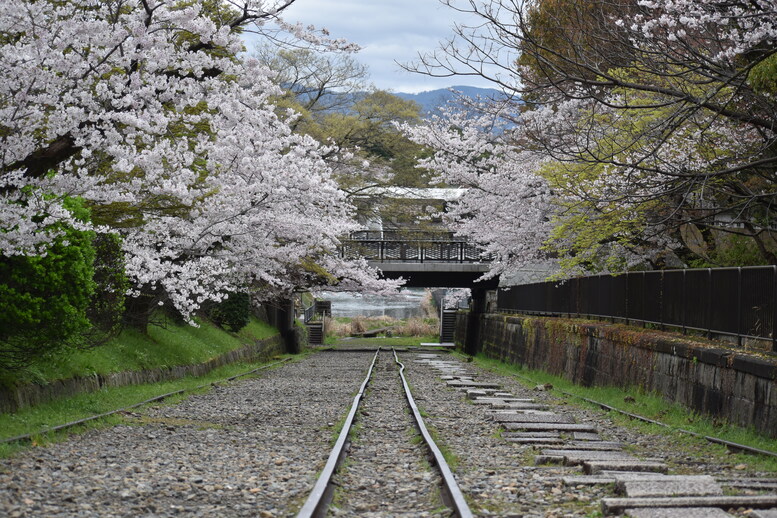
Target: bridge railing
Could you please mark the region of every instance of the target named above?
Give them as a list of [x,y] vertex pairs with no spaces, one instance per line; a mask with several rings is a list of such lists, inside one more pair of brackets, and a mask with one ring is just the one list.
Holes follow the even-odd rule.
[[349,237],[350,240],[357,241],[393,241],[416,242],[468,242],[463,238],[455,236],[453,232],[441,230],[437,231],[414,229],[403,229],[401,230],[364,230],[352,232]]
[[702,331],[709,335],[727,335],[737,337],[740,346],[744,338],[772,340],[772,350],[777,352],[777,266],[732,268],[668,270],[648,271],[574,278],[563,282],[546,282],[522,285],[500,290],[497,299],[497,307],[500,311],[562,316],[578,316],[606,318],[681,329]]
[[488,262],[489,258],[483,254],[481,249],[464,239],[455,236],[450,232],[438,232],[406,231],[360,231],[352,233],[349,238],[342,241],[340,249],[341,256],[348,258],[364,257],[370,261],[387,262],[421,262],[470,263]]

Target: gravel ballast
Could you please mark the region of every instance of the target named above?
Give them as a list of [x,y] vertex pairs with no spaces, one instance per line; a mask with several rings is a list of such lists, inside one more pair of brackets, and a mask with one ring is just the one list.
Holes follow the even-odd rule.
[[260,377],[234,382],[188,398],[177,405],[152,407],[126,419],[128,424],[84,433],[57,444],[29,450],[0,462],[0,516],[18,517],[61,516],[288,516],[296,513],[312,487],[329,454],[337,421],[344,415],[369,366],[371,355],[355,353],[321,353],[264,373]]

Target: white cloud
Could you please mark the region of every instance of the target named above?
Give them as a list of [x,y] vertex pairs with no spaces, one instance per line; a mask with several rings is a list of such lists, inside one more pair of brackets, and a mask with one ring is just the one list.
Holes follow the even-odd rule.
[[300,22],[328,29],[333,37],[344,38],[364,48],[355,57],[369,67],[372,81],[378,88],[412,93],[461,84],[486,87],[491,85],[470,77],[432,78],[403,71],[395,62],[407,63],[416,59],[419,53],[433,52],[440,42],[450,37],[454,20],[452,10],[443,6],[436,0],[298,0],[282,14],[287,22]]

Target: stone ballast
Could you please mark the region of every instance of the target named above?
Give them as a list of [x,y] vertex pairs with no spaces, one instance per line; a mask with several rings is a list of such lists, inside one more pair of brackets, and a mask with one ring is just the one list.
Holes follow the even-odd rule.
[[[700,413],[722,418],[734,424],[746,427],[750,426],[767,435],[777,438],[777,358],[764,358],[681,336],[617,324],[548,317],[512,316],[491,313],[482,316],[479,337],[479,351],[492,358],[549,372],[585,386],[606,385],[625,387],[634,386],[663,395],[665,399],[679,403]],[[461,344],[466,334],[466,314],[459,314],[455,343]]]

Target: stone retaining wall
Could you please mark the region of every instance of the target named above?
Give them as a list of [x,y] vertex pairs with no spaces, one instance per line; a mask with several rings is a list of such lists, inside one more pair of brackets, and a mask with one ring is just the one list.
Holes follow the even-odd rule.
[[[485,314],[480,323],[479,351],[490,357],[563,376],[571,381],[587,386],[595,385],[634,386],[661,394],[668,400],[679,403],[698,412],[725,419],[732,423],[747,427],[751,426],[765,434],[777,438],[777,358],[760,358],[754,355],[722,348],[686,337],[614,324],[567,319]],[[466,334],[463,324],[457,325],[456,344],[461,345]],[[467,321],[460,316],[458,321]]]
[[100,390],[105,387],[115,387],[160,382],[190,376],[201,376],[221,366],[241,361],[251,362],[268,360],[275,355],[284,353],[284,344],[280,335],[274,336],[223,354],[204,363],[138,371],[130,371],[57,380],[47,384],[29,384],[8,389],[0,389],[0,413],[11,412],[63,397]]

